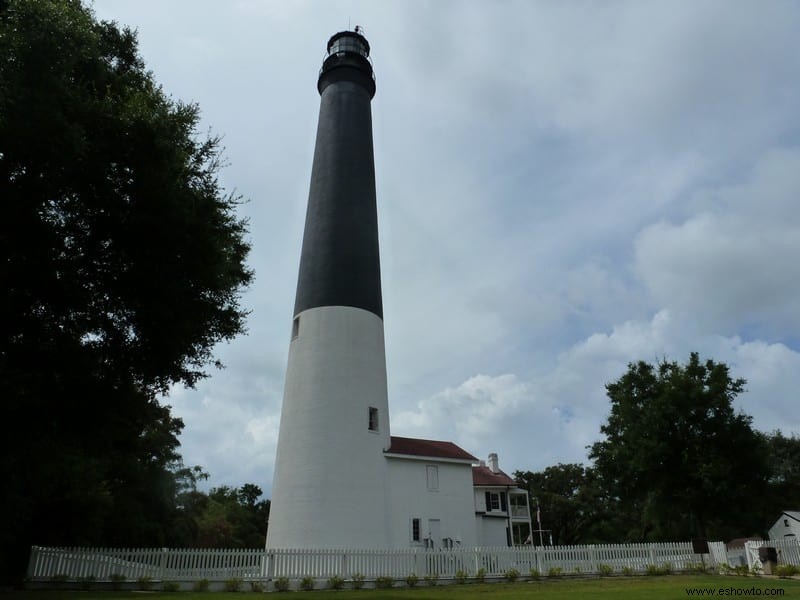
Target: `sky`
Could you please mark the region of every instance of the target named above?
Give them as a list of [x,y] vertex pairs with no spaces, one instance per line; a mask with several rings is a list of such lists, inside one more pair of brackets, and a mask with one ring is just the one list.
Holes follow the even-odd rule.
[[248,219],[255,282],[242,294],[242,306],[250,311],[247,334],[214,348],[224,366],[191,390],[175,387],[164,401],[185,422],[181,451],[186,465],[200,465],[211,474],[206,486],[257,484],[270,496],[298,267],[319,106],[316,80],[330,35],[360,25],[369,39],[378,88],[372,107],[391,434],[451,441],[482,459],[496,451],[504,471],[539,470],[558,463],[588,463],[587,446],[598,440],[610,407],[604,386],[622,376],[631,361],[687,360],[691,351],[729,365],[732,375],[749,381],[735,403],[761,431],[800,432],[800,95],[800,3],[787,1],[473,2],[464,1],[270,2],[263,0],[95,0],[95,16],[137,29],[140,53],[167,95],[201,106],[201,131],[222,136],[227,164],[220,182],[246,199],[238,214]]

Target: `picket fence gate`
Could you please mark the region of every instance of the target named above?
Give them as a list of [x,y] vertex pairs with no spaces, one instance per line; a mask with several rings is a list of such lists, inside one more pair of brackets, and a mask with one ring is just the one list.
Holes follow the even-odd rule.
[[796,566],[800,566],[800,544],[796,538],[786,538],[777,540],[755,540],[745,542],[745,549],[749,569],[763,570],[763,565],[759,555],[759,548],[764,547],[772,547],[777,550],[778,560],[779,564],[790,564]]
[[[487,577],[500,577],[513,568],[526,577],[534,568],[543,575],[559,568],[564,574],[597,573],[606,566],[618,573],[625,569],[643,573],[651,564],[660,567],[666,564],[676,571],[689,569],[705,560],[706,566],[715,566],[717,551],[704,557],[693,553],[691,542],[656,543],[497,548],[462,548],[435,550],[413,549],[383,550],[335,549],[152,549],[32,547],[27,577],[34,581],[92,578],[102,581],[124,578],[129,581],[147,577],[164,581],[223,581],[235,578],[247,581],[309,577],[325,579],[335,576],[349,579],[358,574],[370,579],[385,576],[402,579],[413,573],[420,578],[435,575],[444,579],[453,578],[460,572],[473,576],[482,568]],[[715,551],[723,544],[713,543]]]

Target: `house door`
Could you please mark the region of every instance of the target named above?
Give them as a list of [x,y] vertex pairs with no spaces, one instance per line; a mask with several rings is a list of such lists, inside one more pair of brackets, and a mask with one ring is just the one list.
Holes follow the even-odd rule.
[[439,547],[441,543],[441,524],[439,519],[428,519],[428,528],[429,548]]

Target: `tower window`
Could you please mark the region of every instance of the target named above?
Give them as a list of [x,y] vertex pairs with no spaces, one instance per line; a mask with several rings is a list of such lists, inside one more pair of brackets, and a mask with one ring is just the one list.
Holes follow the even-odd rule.
[[438,465],[427,465],[426,469],[427,481],[427,490],[439,490]]
[[420,540],[420,518],[412,518],[412,528],[411,535],[412,541],[419,542]]
[[369,431],[379,431],[378,409],[374,407],[369,407],[368,426]]
[[299,329],[300,317],[298,316],[294,318],[292,326],[292,333],[291,338],[292,340],[297,339],[297,338],[299,334]]

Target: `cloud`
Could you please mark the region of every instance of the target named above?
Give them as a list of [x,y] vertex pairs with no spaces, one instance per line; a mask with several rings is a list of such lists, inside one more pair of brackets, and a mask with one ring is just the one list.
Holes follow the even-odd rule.
[[635,241],[636,269],[656,302],[680,313],[706,331],[718,331],[732,334],[745,328],[781,338],[796,339],[800,331],[800,233],[800,218],[795,207],[800,193],[800,151],[788,149],[770,153],[757,163],[742,183],[704,190],[697,194],[701,211],[678,224],[659,222],[644,229]]

